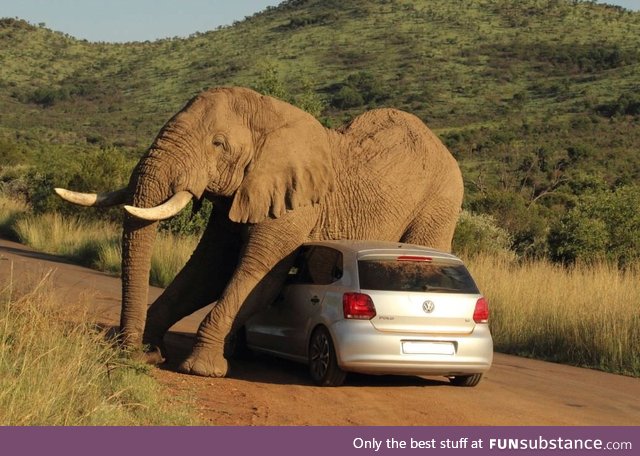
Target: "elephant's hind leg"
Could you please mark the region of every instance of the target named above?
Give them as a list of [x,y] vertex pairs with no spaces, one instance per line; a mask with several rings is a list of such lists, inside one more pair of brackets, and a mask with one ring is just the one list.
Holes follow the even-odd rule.
[[412,220],[401,238],[401,242],[416,244],[433,248],[447,252],[451,252],[451,245],[460,210],[460,203],[450,201],[447,199],[433,199],[423,206]]

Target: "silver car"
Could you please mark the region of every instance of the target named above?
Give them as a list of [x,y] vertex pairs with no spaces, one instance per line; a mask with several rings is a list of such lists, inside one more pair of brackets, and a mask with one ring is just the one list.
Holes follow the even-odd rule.
[[371,374],[430,375],[447,376],[454,385],[475,386],[492,364],[493,344],[488,323],[489,313],[487,304],[461,260],[453,255],[415,245],[372,241],[325,241],[304,244],[299,251],[286,283],[277,300],[249,319],[245,324],[243,337],[249,349],[309,364],[311,377],[317,385],[334,386],[342,384],[348,371]]

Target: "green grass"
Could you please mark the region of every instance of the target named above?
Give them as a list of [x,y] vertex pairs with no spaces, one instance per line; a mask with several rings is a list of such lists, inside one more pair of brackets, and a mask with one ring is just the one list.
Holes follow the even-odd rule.
[[11,282],[0,284],[0,426],[70,426],[193,425],[198,423],[188,409],[189,403],[185,398],[169,398],[152,377],[147,366],[129,360],[126,355],[107,342],[103,332],[92,326],[88,318],[83,318],[83,305],[58,302],[45,275],[38,283]]
[[[439,134],[461,164],[465,181],[465,208],[480,214],[489,214],[512,236],[517,254],[545,255],[548,230],[588,190],[602,185],[610,188],[636,183],[640,172],[640,13],[590,2],[566,0],[467,0],[456,2],[441,0],[336,1],[289,1],[230,26],[186,38],[123,44],[90,43],[11,19],[0,21],[0,113],[0,163],[22,164],[30,169],[11,181],[0,171],[0,183],[26,180],[18,190],[38,209],[72,212],[50,194],[55,185],[82,191],[109,190],[124,185],[135,160],[153,140],[159,129],[190,97],[207,87],[232,84],[260,88],[273,71],[287,99],[302,100],[308,88],[325,103],[320,117],[326,124],[336,126],[367,109],[388,105],[415,113]],[[331,104],[334,96],[353,75],[362,72],[369,76],[379,97],[362,105],[341,109]],[[500,194],[512,194],[518,199],[506,208]],[[603,114],[603,106],[614,106],[617,113]],[[355,87],[363,95],[372,87]]]
[[[297,93],[308,80],[329,101],[334,85],[343,83],[350,74],[363,70],[372,73],[386,90],[386,104],[410,110],[439,128],[483,123],[493,118],[507,119],[524,112],[527,117],[541,118],[549,114],[574,112],[576,102],[604,100],[637,84],[640,14],[591,4],[549,0],[539,1],[467,0],[463,2],[399,0],[372,2],[365,0],[334,2],[314,0],[306,2],[289,2],[229,27],[180,39],[170,39],[149,43],[111,44],[88,43],[20,22],[7,22],[0,30],[3,63],[3,81],[8,89],[0,104],[10,106],[2,123],[8,129],[41,128],[61,142],[85,145],[87,138],[101,138],[108,142],[147,146],[160,125],[192,95],[205,87],[230,84],[256,86],[266,63],[277,67],[289,92]],[[57,97],[43,110],[38,104],[37,90],[49,91]],[[330,108],[325,114],[336,121],[364,108],[356,108],[344,112]],[[592,49],[603,49],[604,55],[593,54]],[[514,95],[524,95],[514,104]]]

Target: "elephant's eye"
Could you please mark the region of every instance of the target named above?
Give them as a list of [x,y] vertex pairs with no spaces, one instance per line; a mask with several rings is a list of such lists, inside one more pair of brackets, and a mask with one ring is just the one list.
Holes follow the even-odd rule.
[[215,148],[219,148],[223,150],[227,150],[227,142],[223,136],[221,135],[217,135],[213,138],[212,143]]

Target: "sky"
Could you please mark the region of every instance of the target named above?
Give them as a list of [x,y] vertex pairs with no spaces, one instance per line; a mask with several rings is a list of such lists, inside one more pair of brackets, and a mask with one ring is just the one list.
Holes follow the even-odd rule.
[[[7,17],[24,19],[35,25],[44,23],[47,28],[66,33],[76,38],[90,41],[121,42],[153,40],[174,37],[187,37],[193,33],[213,30],[220,26],[227,25],[263,10],[268,6],[277,6],[283,0],[78,0],[0,0],[0,17]],[[640,12],[640,0],[606,0],[600,2],[619,5]]]

